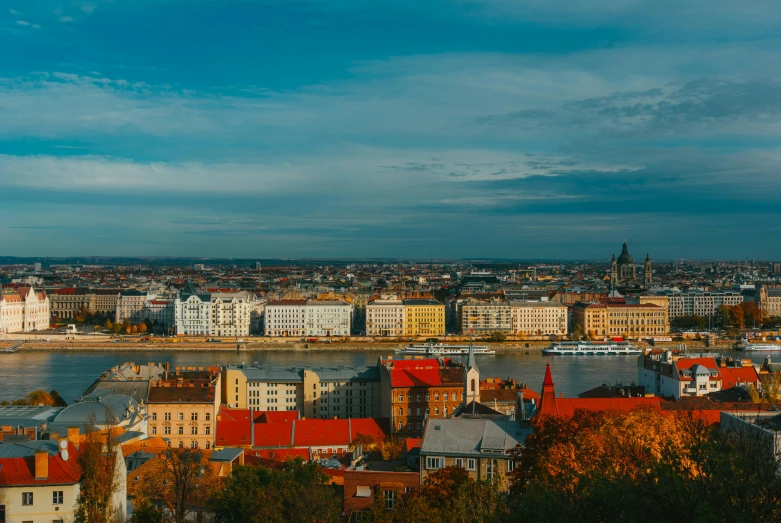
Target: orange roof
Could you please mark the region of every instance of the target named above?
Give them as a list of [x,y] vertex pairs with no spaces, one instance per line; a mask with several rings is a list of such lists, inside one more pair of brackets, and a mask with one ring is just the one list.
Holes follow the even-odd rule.
[[408,452],[415,448],[422,448],[422,444],[423,440],[422,438],[405,438],[405,448],[407,452]]
[[713,357],[703,357],[699,358],[682,358],[673,362],[673,365],[676,370],[675,377],[678,381],[693,381],[693,377],[685,377],[682,373],[683,370],[690,370],[697,365],[701,365],[705,367],[710,371],[716,371],[717,375],[709,377],[709,380],[716,381],[720,380],[721,378],[718,365]]
[[754,367],[752,366],[748,366],[744,367],[721,367],[720,369],[723,382],[722,383],[722,388],[731,388],[736,386],[739,384],[747,384],[752,383],[756,385],[759,381],[759,377]]
[[80,482],[81,468],[78,463],[79,452],[72,443],[68,442],[68,461],[63,460],[61,453],[48,454],[48,476],[44,479],[35,479],[35,456],[31,455],[26,457],[0,458],[0,467],[3,471],[0,475],[0,487],[21,486],[56,485],[74,484]]
[[124,457],[139,451],[142,451],[155,454],[164,452],[169,449],[168,445],[161,436],[152,436],[152,437],[126,444],[121,446]]

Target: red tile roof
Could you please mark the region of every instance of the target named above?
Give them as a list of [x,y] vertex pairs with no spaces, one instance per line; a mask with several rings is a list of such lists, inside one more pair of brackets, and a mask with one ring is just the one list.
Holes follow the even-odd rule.
[[407,452],[408,452],[415,448],[422,448],[422,444],[423,440],[422,438],[405,438],[405,448]]
[[719,368],[714,357],[702,357],[700,358],[682,358],[673,362],[673,365],[677,372],[674,377],[679,381],[693,381],[694,377],[684,377],[681,371],[686,370],[690,370],[697,365],[701,365],[705,367],[710,371],[716,371],[718,375],[709,377],[709,380],[716,381],[721,380],[721,376],[719,372]]
[[249,409],[230,409],[222,405],[217,416],[215,446],[221,447],[226,446],[249,446],[252,444],[250,438],[251,421]]
[[751,383],[757,385],[759,381],[759,377],[758,374],[753,366],[747,366],[743,367],[721,367],[720,370],[722,378],[722,388],[731,388],[741,384],[747,384]]
[[[78,463],[78,451],[69,441],[68,446],[68,460],[64,461],[60,453],[49,455],[48,477],[44,479],[35,479],[35,455],[17,458],[0,458],[0,487],[24,486],[61,485],[75,484],[80,481],[81,469]],[[14,444],[10,442],[5,444]]]

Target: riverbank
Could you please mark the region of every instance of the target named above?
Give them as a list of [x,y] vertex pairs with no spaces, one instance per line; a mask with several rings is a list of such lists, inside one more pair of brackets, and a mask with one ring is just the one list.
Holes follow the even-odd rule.
[[[128,351],[151,352],[211,352],[234,353],[291,352],[372,352],[393,354],[395,350],[404,348],[408,343],[390,342],[345,342],[323,343],[285,342],[218,343],[196,342],[186,342],[172,343],[116,342],[56,341],[52,342],[30,341],[23,344],[18,350],[28,352],[117,352]],[[514,341],[502,343],[478,343],[487,346],[499,353],[527,353],[538,352],[552,344],[548,341],[518,342]],[[706,348],[704,341],[688,340],[685,344],[689,352],[721,352],[732,349],[732,342],[723,340]],[[657,344],[654,348],[677,348],[681,343],[674,343]],[[649,345],[641,342],[635,344],[641,348],[653,348]]]

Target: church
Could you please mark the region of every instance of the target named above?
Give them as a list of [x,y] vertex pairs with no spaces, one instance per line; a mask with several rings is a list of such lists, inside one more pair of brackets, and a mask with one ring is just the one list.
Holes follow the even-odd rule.
[[643,279],[638,281],[635,264],[632,257],[629,253],[627,243],[624,241],[622,251],[618,258],[613,254],[610,271],[610,281],[613,288],[618,286],[627,287],[636,287],[642,284],[646,287],[650,287],[652,283],[652,270],[650,256],[647,254],[643,267]]

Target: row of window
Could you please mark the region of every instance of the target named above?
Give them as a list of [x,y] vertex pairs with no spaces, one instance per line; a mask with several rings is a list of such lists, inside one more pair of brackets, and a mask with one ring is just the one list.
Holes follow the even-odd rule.
[[[195,426],[191,426],[190,431],[191,435],[199,435],[198,425],[193,425]],[[171,425],[163,425],[163,433],[167,435],[171,434]],[[204,435],[211,435],[211,429],[208,425],[204,427]],[[180,436],[184,434],[184,425],[179,425],[177,429]],[[158,434],[156,425],[151,425],[151,433],[154,435]]]
[[[190,418],[191,416],[191,421],[199,421],[199,414],[196,412],[192,412]],[[171,421],[171,413],[167,411],[164,415],[164,421]],[[179,412],[177,416],[178,421],[184,421],[184,413]],[[210,422],[211,418],[211,413],[207,412],[205,415],[205,420]],[[157,412],[152,413],[152,420],[155,421],[158,419]]]
[[[450,393],[446,392],[442,392],[442,401],[459,401],[458,393],[454,391]],[[409,403],[413,402],[413,394],[407,392],[406,398],[406,402]],[[424,395],[418,393],[414,396],[416,402],[421,402]],[[397,398],[397,402],[404,402],[404,393],[398,393]],[[433,393],[434,401],[440,401],[440,396],[439,392]],[[431,393],[427,392],[425,395],[425,400],[426,402],[430,401]],[[463,392],[460,392],[460,399],[462,402],[463,398]]]
[[[22,506],[32,506],[34,503],[34,492],[22,492]],[[52,491],[52,504],[59,505],[63,504],[63,491]]]

